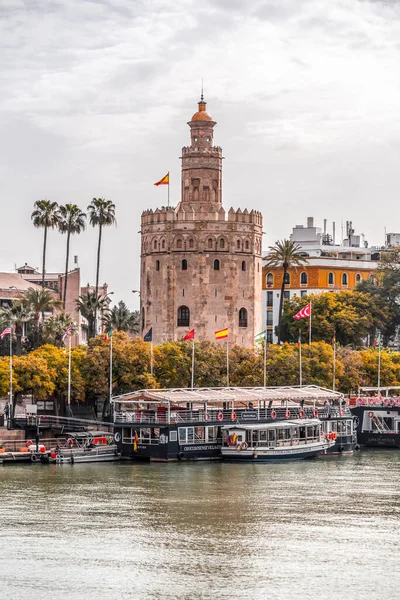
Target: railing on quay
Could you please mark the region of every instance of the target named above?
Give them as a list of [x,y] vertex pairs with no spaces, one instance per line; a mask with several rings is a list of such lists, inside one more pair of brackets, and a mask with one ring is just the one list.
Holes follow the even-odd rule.
[[[28,452],[27,441],[23,440],[2,440],[0,436],[0,446],[4,446],[6,452],[19,452],[24,451]],[[39,447],[44,446],[47,451],[54,447],[58,444],[62,444],[66,443],[66,438],[41,438],[39,442]],[[35,440],[31,440],[33,446],[37,446]],[[1,437],[1,430],[0,435]]]
[[224,424],[234,422],[247,423],[245,422],[264,421],[268,419],[273,420],[311,418],[335,418],[344,417],[351,418],[351,414],[349,408],[330,407],[315,409],[311,407],[296,408],[276,407],[278,408],[242,409],[230,410],[225,409],[221,410],[217,409],[199,410],[187,410],[181,411],[171,410],[169,423],[168,420],[168,412],[160,411],[139,410],[135,411],[116,411],[114,415],[114,424],[151,424],[158,425],[188,423],[197,423]]
[[17,417],[13,418],[11,428],[16,429],[28,429],[38,428],[39,430],[44,429],[56,429],[61,431],[59,432],[71,431],[84,431],[95,428],[99,429],[112,428],[113,424],[109,422],[105,422],[93,420],[81,419],[73,417],[63,417],[52,415],[39,415],[41,416]]

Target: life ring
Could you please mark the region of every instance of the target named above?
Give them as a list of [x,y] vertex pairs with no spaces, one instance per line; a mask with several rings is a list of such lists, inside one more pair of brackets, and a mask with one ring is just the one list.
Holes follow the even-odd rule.
[[222,421],[224,417],[223,418],[223,413],[220,411],[217,416],[218,421],[222,422],[220,421]]
[[67,441],[68,444],[71,449],[74,445],[74,440],[71,438],[70,437]]
[[240,448],[242,450],[247,450],[248,446],[247,441],[246,443],[245,441],[241,443]]
[[371,411],[368,412],[368,417],[371,418],[373,418],[374,417],[374,413]]
[[114,439],[117,443],[121,441],[121,434],[118,430],[114,435]]
[[233,411],[230,416],[231,420],[232,421],[236,421],[237,417],[236,413],[237,412]]
[[30,448],[28,447],[32,445],[35,443],[31,440],[27,440],[25,445],[26,445],[27,448]]
[[290,418],[290,410],[287,409],[285,412],[285,418],[288,419]]
[[271,411],[270,415],[272,419],[276,419],[277,414],[275,410],[271,410]]
[[333,441],[336,440],[337,436],[338,435],[334,432],[331,433],[331,438]]
[[340,408],[340,412],[339,410],[340,414],[340,416],[344,416],[344,409],[342,408]]
[[390,405],[391,407],[395,406],[395,402],[392,398],[390,401]]
[[37,458],[36,454],[32,453],[31,457],[31,461],[32,463],[36,463],[37,462]]
[[304,418],[305,416],[305,411],[302,409],[300,409],[298,413],[298,414],[300,418]]
[[227,435],[226,441],[228,445],[229,446],[231,447],[235,445],[234,440],[233,442],[233,437],[234,436],[230,435],[228,437]]
[[376,400],[372,398],[371,398],[368,403],[370,403],[368,404],[372,406],[376,405]]
[[205,413],[204,416],[204,421],[208,422],[210,419],[210,415],[207,413]]
[[312,416],[316,418],[318,417],[319,413],[318,409],[313,409],[312,412]]
[[385,406],[389,406],[389,402],[391,402],[386,398],[384,401]]

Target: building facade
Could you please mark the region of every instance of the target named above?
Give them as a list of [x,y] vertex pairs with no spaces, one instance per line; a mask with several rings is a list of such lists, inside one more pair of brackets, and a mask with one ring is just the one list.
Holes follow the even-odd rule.
[[214,340],[214,331],[229,327],[229,343],[252,346],[261,326],[262,237],[262,217],[259,211],[243,209],[225,211],[222,204],[222,148],[213,144],[215,122],[206,110],[206,103],[202,97],[197,111],[189,122],[191,144],[182,149],[181,199],[177,207],[143,211],[141,222],[141,330],[143,335],[152,327],[154,343],[179,340],[194,327],[196,340]]
[[[347,236],[341,245],[334,245],[334,235],[326,234],[326,225],[323,230],[314,226],[313,218],[308,218],[306,227],[299,225],[293,228],[290,239],[300,246],[299,252],[307,258],[308,264],[288,271],[286,279],[284,295],[288,300],[296,296],[302,297],[323,292],[347,290],[352,290],[358,283],[372,275],[378,266],[378,262],[372,259],[371,249],[365,243],[361,246],[361,236],[354,235],[351,222],[347,223]],[[263,306],[262,311],[263,327],[267,332],[267,342],[276,343],[275,329],[278,323],[279,305],[283,274],[281,268],[273,268],[263,265]]]

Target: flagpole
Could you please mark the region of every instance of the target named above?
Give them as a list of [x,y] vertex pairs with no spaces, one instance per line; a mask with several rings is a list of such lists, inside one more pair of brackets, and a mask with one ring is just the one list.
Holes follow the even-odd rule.
[[170,205],[170,173],[168,170],[168,208]]
[[380,393],[381,373],[381,333],[379,331],[379,338],[378,357],[378,393]]
[[111,406],[112,396],[112,386],[113,360],[113,336],[111,331],[110,342],[110,366],[109,370],[110,372],[109,391],[109,398],[110,404]]
[[195,353],[194,338],[193,336],[192,343],[192,363],[191,382],[191,388],[193,391],[194,385],[194,367]]
[[229,349],[228,344],[229,338],[227,335],[227,387],[229,387]]
[[9,386],[10,402],[10,413],[13,418],[13,391],[12,370],[12,327],[10,323],[10,382]]
[[301,338],[301,330],[299,327],[299,384],[301,388],[302,386],[302,357]]
[[335,387],[336,369],[336,337],[335,335],[333,346],[333,384],[332,388],[334,392],[335,391]]
[[309,344],[311,347],[312,331],[312,303],[310,300],[310,311],[309,328]]
[[266,347],[267,343],[266,334],[266,330],[264,333],[264,376],[263,380],[264,388],[266,387]]
[[150,345],[151,343],[150,350],[150,374],[153,375],[153,343],[151,339]]
[[70,407],[71,397],[71,335],[69,335],[69,352],[68,371],[68,385],[67,402],[69,407]]

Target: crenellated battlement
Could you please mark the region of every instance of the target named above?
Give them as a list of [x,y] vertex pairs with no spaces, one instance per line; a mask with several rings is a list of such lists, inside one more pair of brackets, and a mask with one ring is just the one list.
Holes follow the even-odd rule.
[[191,154],[213,155],[217,155],[218,157],[222,157],[222,148],[218,146],[214,146],[209,148],[204,148],[198,149],[197,147],[191,146],[186,146],[182,148],[182,157],[188,154],[193,155]]
[[261,212],[254,210],[249,211],[245,208],[242,212],[240,208],[235,211],[232,207],[227,211],[222,207],[217,210],[214,206],[206,207],[201,205],[198,210],[195,210],[192,205],[185,207],[181,204],[177,208],[169,207],[158,208],[154,210],[150,209],[143,211],[141,219],[142,226],[152,224],[187,221],[220,221],[234,224],[247,223],[262,226],[262,216]]

